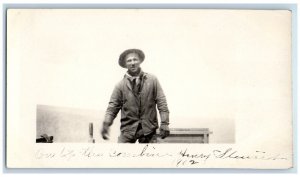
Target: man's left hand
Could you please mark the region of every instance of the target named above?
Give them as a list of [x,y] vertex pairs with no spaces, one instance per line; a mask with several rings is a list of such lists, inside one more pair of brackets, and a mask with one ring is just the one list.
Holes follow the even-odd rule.
[[103,122],[103,126],[101,132],[102,137],[104,140],[108,140],[109,138],[109,123]]
[[160,127],[160,135],[162,139],[163,139],[170,135],[170,131],[168,125],[162,124]]

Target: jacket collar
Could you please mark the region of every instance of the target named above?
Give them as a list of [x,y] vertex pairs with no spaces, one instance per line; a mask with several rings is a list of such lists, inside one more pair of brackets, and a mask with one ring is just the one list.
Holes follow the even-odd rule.
[[136,76],[132,76],[127,72],[125,73],[124,78],[129,79],[131,81],[135,78],[140,78],[141,79],[146,77],[147,75],[147,73],[146,73],[141,70],[139,74]]
[[135,77],[131,76],[127,71],[124,76],[125,81],[127,81],[126,84],[128,88],[132,91],[132,87],[130,83],[130,81],[131,81],[135,78],[139,77],[141,80],[142,88],[143,86],[143,84],[145,80],[147,77],[147,73],[146,73],[141,70],[141,71],[138,76]]

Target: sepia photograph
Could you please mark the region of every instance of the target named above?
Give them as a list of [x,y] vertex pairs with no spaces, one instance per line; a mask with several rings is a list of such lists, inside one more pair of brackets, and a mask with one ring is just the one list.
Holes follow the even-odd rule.
[[[212,143],[234,143],[235,131],[233,112],[229,112],[227,108],[233,109],[233,105],[227,105],[230,100],[230,86],[225,87],[220,84],[225,78],[218,76],[213,79],[201,79],[208,73],[216,75],[227,73],[227,78],[234,74],[226,70],[222,71],[207,65],[213,65],[219,58],[208,59],[203,57],[208,52],[199,50],[206,45],[201,40],[205,34],[188,34],[190,28],[202,28],[200,21],[191,21],[187,24],[182,22],[191,18],[194,11],[178,13],[174,10],[155,11],[166,18],[160,20],[154,16],[153,10],[134,10],[130,11],[122,10],[99,10],[95,15],[78,10],[75,15],[84,19],[94,18],[93,23],[87,23],[83,25],[80,20],[69,23],[65,19],[58,23],[52,13],[48,14],[53,20],[51,26],[62,27],[58,32],[53,32],[51,39],[42,41],[46,50],[50,50],[45,60],[40,60],[45,69],[38,77],[51,81],[50,85],[46,82],[40,86],[46,95],[41,95],[37,108],[37,138],[36,142],[87,142],[91,140],[96,143],[106,142],[127,143],[208,143],[210,138]],[[65,18],[73,16],[74,11],[58,11],[60,17]],[[63,51],[84,48],[88,51],[76,51],[80,56],[73,58],[75,53]],[[52,98],[53,104],[47,101],[47,94],[53,95],[62,94],[60,97]],[[69,31],[78,23],[82,24],[82,28],[78,28],[70,35]],[[72,108],[69,103],[61,104],[69,96],[70,101],[80,102],[80,104],[72,103]],[[64,68],[61,74],[52,72],[58,68]],[[106,49],[107,43],[114,43],[114,48]],[[75,43],[65,38],[69,36],[79,41]],[[56,55],[59,50],[63,56],[47,57],[49,55]],[[58,39],[64,41],[64,45],[55,44]],[[213,105],[219,105],[208,113],[208,109]],[[47,11],[41,11],[41,15],[45,14],[47,19]],[[49,65],[47,64],[52,60],[58,61]],[[216,44],[220,39],[212,38]],[[81,38],[85,38],[86,42],[80,42]],[[173,48],[180,49],[177,54]],[[177,40],[178,44],[174,44],[173,40]],[[59,85],[61,89],[54,89]],[[73,67],[65,68],[64,65]],[[69,73],[68,77],[63,73]],[[83,29],[88,30],[81,33]],[[65,32],[67,36],[61,35]],[[199,41],[192,38],[197,37]],[[69,87],[67,93],[65,88]],[[86,32],[94,35],[87,35]],[[106,17],[111,15],[111,19]],[[146,65],[144,70],[144,60]],[[124,18],[115,18],[120,16]],[[76,80],[79,77],[83,79]]]
[[[8,74],[7,125],[7,167],[18,168],[183,168],[244,168],[285,169],[293,167],[292,136],[292,32],[292,12],[288,10],[177,9],[176,9],[44,9],[7,9],[7,70]],[[17,149],[22,145],[25,149]]]

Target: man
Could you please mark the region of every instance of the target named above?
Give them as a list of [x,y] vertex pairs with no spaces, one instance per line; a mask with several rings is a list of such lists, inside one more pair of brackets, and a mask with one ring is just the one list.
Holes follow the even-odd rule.
[[158,129],[157,110],[156,111],[156,105],[159,111],[161,120],[160,129],[160,134],[161,138],[169,137],[169,112],[165,96],[161,87],[156,77],[141,70],[140,65],[144,60],[145,56],[141,50],[137,49],[128,49],[121,54],[119,58],[119,65],[124,68],[127,68],[127,72],[124,77],[115,87],[110,99],[102,129],[101,133],[104,140],[108,139],[109,128],[112,124],[120,109],[121,111],[121,134],[118,139],[118,143],[134,143],[137,141],[140,143],[155,143],[157,139],[156,134],[156,129]]

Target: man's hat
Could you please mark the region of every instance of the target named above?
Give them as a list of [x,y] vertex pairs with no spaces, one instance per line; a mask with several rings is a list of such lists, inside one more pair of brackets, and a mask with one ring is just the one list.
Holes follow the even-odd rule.
[[142,64],[143,60],[144,62],[145,56],[142,50],[136,49],[130,49],[126,50],[120,55],[119,60],[119,65],[124,68],[126,68],[126,64],[125,59],[126,56],[131,53],[135,53],[139,55],[141,62]]

